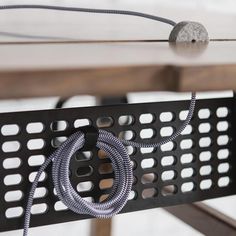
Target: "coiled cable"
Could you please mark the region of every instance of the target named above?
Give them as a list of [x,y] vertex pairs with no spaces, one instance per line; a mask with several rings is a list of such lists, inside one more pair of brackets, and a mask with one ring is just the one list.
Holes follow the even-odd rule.
[[27,236],[30,222],[31,212],[31,208],[33,203],[34,195],[36,189],[41,175],[52,161],[52,176],[54,185],[58,198],[72,211],[79,214],[87,214],[99,218],[109,218],[120,212],[127,202],[132,187],[133,179],[132,167],[128,153],[124,145],[129,145],[140,148],[159,147],[175,139],[187,126],[191,120],[195,109],[196,97],[195,93],[192,93],[191,103],[190,104],[188,114],[186,119],[177,131],[168,138],[164,139],[157,143],[149,144],[139,143],[116,138],[114,135],[109,132],[100,129],[96,147],[104,151],[111,160],[114,173],[114,183],[111,192],[105,201],[98,203],[89,202],[83,199],[74,189],[71,184],[69,174],[69,168],[70,160],[74,153],[80,150],[84,146],[85,142],[84,133],[80,131],[73,134],[63,143],[60,146],[56,151],[47,158],[38,171],[31,188],[28,198],[27,206],[25,212],[24,230],[23,235]]

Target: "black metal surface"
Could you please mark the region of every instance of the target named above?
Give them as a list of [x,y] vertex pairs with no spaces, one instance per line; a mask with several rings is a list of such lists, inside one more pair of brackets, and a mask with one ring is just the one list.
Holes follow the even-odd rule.
[[83,133],[84,133],[84,137],[85,141],[83,148],[81,149],[82,153],[84,151],[90,151],[90,150],[95,148],[96,146],[99,135],[99,133],[98,128],[97,128],[93,126],[84,126],[78,129]]
[[[125,104],[121,105],[36,111],[11,113],[3,113],[0,117],[1,137],[0,162],[0,231],[4,231],[22,228],[23,224],[23,214],[12,218],[7,218],[6,214],[11,217],[11,211],[15,213],[17,209],[11,209],[18,207],[25,208],[28,192],[31,185],[28,175],[38,170],[40,163],[33,167],[30,161],[33,155],[43,155],[47,157],[63,139],[73,133],[78,126],[91,124],[107,130],[120,137],[131,138],[136,141],[142,142],[159,141],[164,128],[168,127],[177,128],[182,122],[179,117],[181,111],[188,109],[189,101],[177,101],[169,102],[142,104]],[[173,146],[167,145],[161,149],[134,149],[128,147],[134,168],[134,182],[132,195],[122,212],[128,212],[158,207],[168,206],[235,194],[236,166],[234,155],[234,148],[232,140],[234,135],[234,98],[222,98],[222,99],[197,100],[196,112],[187,133],[180,136],[173,142]],[[103,153],[94,148],[91,153],[87,152],[83,155],[76,155],[71,162],[71,179],[75,189],[80,182],[79,191],[88,189],[79,193],[84,197],[90,197],[97,202],[105,195],[109,193],[109,187],[101,181],[113,178],[109,159],[105,158]],[[34,211],[44,208],[36,204],[46,204],[46,210],[40,214],[36,214],[32,216],[31,226],[37,226],[88,218],[88,216],[77,215],[67,210],[58,210],[58,198],[54,195],[50,172],[50,168],[48,168],[45,179],[37,186],[47,188],[47,194],[34,200]],[[11,191],[21,191],[23,198],[17,197],[15,192],[15,199],[10,198]],[[37,127],[38,133],[32,133],[32,127]],[[144,139],[141,137],[152,134],[151,138]],[[222,115],[226,112],[224,117],[219,117],[220,110]],[[167,128],[164,134],[168,133],[171,128]],[[66,125],[64,130],[62,121],[65,121]],[[146,123],[142,123],[144,115]],[[29,150],[37,146],[39,149]],[[42,158],[34,156],[34,160]],[[41,124],[31,124],[37,121]],[[12,130],[10,135],[6,131]],[[52,122],[61,121],[57,124]],[[17,151],[7,152],[14,149]],[[42,131],[39,126],[43,126]],[[20,145],[19,150],[16,145]],[[56,126],[59,130],[55,131]],[[20,160],[20,164],[16,165]]]

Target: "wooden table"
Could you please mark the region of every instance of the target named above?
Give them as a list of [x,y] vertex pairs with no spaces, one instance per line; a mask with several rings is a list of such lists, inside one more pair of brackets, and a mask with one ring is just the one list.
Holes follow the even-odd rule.
[[[202,22],[206,26],[212,41],[207,45],[172,45],[166,42],[171,30],[171,26],[141,18],[128,16],[94,15],[82,13],[61,12],[42,10],[21,10],[1,11],[0,18],[0,98],[9,98],[58,95],[67,97],[77,94],[112,95],[123,95],[130,91],[137,91],[170,90],[174,91],[235,89],[236,85],[235,75],[236,71],[235,65],[236,59],[236,32],[233,28],[236,16],[232,14],[216,13],[203,8],[198,10],[180,5],[169,7],[164,4],[144,3],[138,0],[136,6],[126,3],[111,3],[107,1],[102,1],[99,7],[108,7],[120,9],[138,10],[171,18],[177,22],[184,20],[193,20]],[[96,4],[83,3],[78,6],[92,6],[96,8]]]
[[[84,14],[41,11],[37,10],[31,11],[19,10],[0,12],[0,99],[47,96],[56,96],[67,97],[79,94],[90,94],[98,96],[121,96],[134,91],[156,91],[161,90],[178,91],[236,90],[236,32],[234,28],[236,16],[232,14],[218,14],[201,9],[197,11],[194,7],[187,10],[183,7],[173,8],[156,4],[146,5],[139,1],[135,7],[127,4],[109,3],[104,1],[104,5],[113,8],[127,8],[131,10],[140,10],[172,18],[178,22],[186,19],[203,22],[208,30],[211,40],[209,44],[174,45],[167,42],[171,27],[166,25],[138,18],[114,16],[97,16]],[[211,214],[211,225],[221,222],[222,227],[234,233],[236,229],[236,222],[226,217],[222,219],[214,210],[206,208],[202,209],[202,205],[195,204],[184,207],[187,212],[209,219]],[[175,207],[167,210],[204,233],[210,221],[200,222],[188,222],[191,218],[183,216],[181,208]],[[111,222],[106,220],[104,228],[104,222],[96,221],[95,226],[97,235],[109,235]]]
[[207,45],[198,45],[184,46],[172,45],[167,42],[148,42],[104,43],[66,43],[0,44],[0,51],[1,58],[0,65],[0,98],[6,98],[29,97],[38,96],[52,96],[56,95],[65,96],[71,96],[77,94],[110,95],[122,95],[132,91],[154,91],[158,90],[187,91],[195,90],[199,91],[236,89],[236,53],[236,41],[227,42],[211,42]]

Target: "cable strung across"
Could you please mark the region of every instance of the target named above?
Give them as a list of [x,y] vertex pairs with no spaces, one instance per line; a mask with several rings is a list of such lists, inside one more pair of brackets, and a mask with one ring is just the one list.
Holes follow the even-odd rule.
[[[132,165],[128,154],[125,145],[141,148],[157,148],[177,138],[187,126],[191,120],[194,112],[196,97],[193,92],[187,118],[179,128],[171,136],[156,143],[140,143],[119,139],[108,132],[103,130],[99,130],[99,134],[96,146],[100,149],[104,151],[111,160],[114,173],[114,183],[111,192],[106,200],[100,203],[89,202],[83,199],[71,185],[69,174],[69,167],[72,156],[83,147],[85,142],[84,133],[79,131],[70,136],[52,155],[47,158],[39,170],[32,185],[29,195],[25,214],[24,231],[23,235],[27,236],[30,222],[31,212],[31,208],[33,203],[34,195],[36,189],[41,175],[52,161],[52,176],[55,189],[58,197],[69,209],[78,214],[87,214],[99,218],[109,218],[120,212],[128,200],[129,195],[131,191],[133,180]],[[0,10],[23,9],[41,9],[62,11],[85,12],[89,13],[112,14],[128,15],[146,18],[175,26],[176,22],[165,18],[139,12],[123,10],[100,9],[58,6],[46,5],[20,4],[14,5],[4,5],[0,6]]]
[[143,13],[134,11],[121,10],[105,9],[84,8],[76,7],[72,7],[56,6],[48,5],[28,4],[20,4],[14,5],[16,4],[12,5],[0,5],[0,10],[22,9],[39,9],[50,10],[65,11],[82,12],[89,13],[108,14],[112,14],[127,15],[140,17],[149,19],[157,21],[168,24],[173,26],[177,25],[175,24],[177,23],[169,19],[153,15]]
[[158,148],[163,145],[174,140],[183,132],[190,122],[193,116],[194,110],[195,110],[196,98],[196,93],[193,92],[191,96],[191,100],[190,105],[188,110],[188,114],[185,120],[181,126],[170,136],[161,140],[160,142],[152,143],[140,143],[132,141],[126,140],[121,140],[121,141],[124,145],[131,146],[139,148]]
[[187,126],[191,120],[194,112],[196,97],[195,93],[192,93],[192,96],[188,114],[186,119],[180,127],[171,136],[156,143],[140,143],[119,139],[109,132],[103,130],[99,130],[98,141],[97,139],[96,147],[104,151],[111,160],[114,173],[114,181],[111,192],[106,200],[99,203],[89,202],[83,199],[73,187],[70,182],[69,169],[70,161],[73,155],[83,147],[85,143],[85,135],[83,132],[79,131],[71,135],[65,142],[61,144],[55,152],[47,158],[38,171],[29,194],[27,206],[25,212],[24,232],[23,235],[27,236],[30,222],[31,212],[31,208],[33,203],[34,195],[36,189],[41,175],[52,161],[52,174],[53,182],[58,198],[72,211],[78,214],[87,214],[99,218],[109,218],[120,212],[127,202],[132,187],[133,179],[133,174],[131,161],[125,146],[128,145],[140,148],[159,147],[173,140],[181,134],[181,133]]

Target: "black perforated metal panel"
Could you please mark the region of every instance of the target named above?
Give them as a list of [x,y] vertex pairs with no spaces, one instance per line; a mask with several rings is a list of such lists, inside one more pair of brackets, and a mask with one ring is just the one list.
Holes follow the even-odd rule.
[[[55,148],[61,142],[81,125],[91,124],[107,130],[120,137],[142,142],[158,141],[164,136],[170,135],[178,127],[186,116],[186,111],[189,105],[189,101],[169,102],[93,107],[22,112],[1,114],[0,119],[1,134],[0,165],[0,231],[4,231],[22,228],[23,224],[23,213],[27,199],[27,195],[36,172],[43,161]],[[235,183],[236,165],[234,155],[234,148],[232,144],[234,125],[233,120],[234,98],[197,100],[196,112],[192,121],[183,134],[173,142],[165,145],[160,149],[136,149],[127,147],[133,164],[134,180],[133,190],[129,200],[122,212],[128,212],[152,208],[192,202],[217,197],[230,195],[236,192]],[[112,169],[109,161],[101,151],[91,149],[91,152],[78,153],[71,162],[71,178],[73,185],[80,193],[84,197],[97,202],[105,198],[111,186],[113,176]],[[77,215],[67,210],[58,200],[53,189],[49,167],[39,185],[34,202],[31,226],[37,226],[88,218],[88,216]]]

